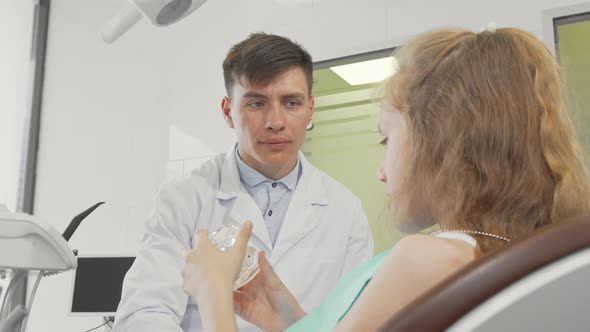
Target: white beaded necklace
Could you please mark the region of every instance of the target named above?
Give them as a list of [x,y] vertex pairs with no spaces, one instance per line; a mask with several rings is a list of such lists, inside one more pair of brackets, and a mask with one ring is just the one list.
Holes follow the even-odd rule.
[[489,233],[471,230],[463,230],[445,229],[441,229],[431,233],[431,235],[434,235],[446,232],[458,232],[468,234],[475,234],[489,237],[501,240],[506,242],[510,242],[510,239],[497,235]]

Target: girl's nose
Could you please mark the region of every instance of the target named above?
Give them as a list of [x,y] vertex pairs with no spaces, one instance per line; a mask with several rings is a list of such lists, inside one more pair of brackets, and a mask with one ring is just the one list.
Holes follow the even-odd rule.
[[376,175],[378,179],[378,180],[385,183],[387,180],[383,165],[383,163],[381,163],[381,164],[377,171]]

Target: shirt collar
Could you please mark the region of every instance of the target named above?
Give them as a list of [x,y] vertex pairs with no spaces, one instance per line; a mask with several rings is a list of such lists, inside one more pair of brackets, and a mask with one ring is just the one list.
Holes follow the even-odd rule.
[[266,181],[271,182],[279,182],[284,184],[289,190],[293,190],[299,178],[301,164],[299,158],[296,165],[291,172],[284,177],[277,181],[268,178],[256,170],[245,163],[241,158],[238,152],[237,145],[235,151],[236,156],[238,171],[241,180],[247,185],[251,187],[254,187]]

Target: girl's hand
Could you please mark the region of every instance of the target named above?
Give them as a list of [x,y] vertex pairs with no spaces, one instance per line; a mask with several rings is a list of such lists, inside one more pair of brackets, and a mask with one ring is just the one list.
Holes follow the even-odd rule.
[[234,245],[225,251],[219,249],[208,239],[208,230],[200,230],[196,232],[196,244],[194,249],[186,252],[186,265],[182,273],[184,291],[205,305],[211,298],[227,294],[231,295],[233,291],[233,285],[241,268],[241,264],[245,254],[247,243],[250,237],[252,229],[252,222],[246,221],[241,228]]
[[295,298],[276,274],[262,251],[259,255],[258,260],[260,271],[254,279],[241,288],[234,292],[234,305],[236,312],[244,319],[256,325],[263,330],[271,332],[282,331],[294,323],[306,314],[300,306]]

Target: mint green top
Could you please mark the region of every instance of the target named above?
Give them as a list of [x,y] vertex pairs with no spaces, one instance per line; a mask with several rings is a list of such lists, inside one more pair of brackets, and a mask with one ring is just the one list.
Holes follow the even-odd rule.
[[[360,294],[376,272],[387,255],[390,250],[386,250],[366,263],[362,264],[352,271],[346,274],[337,282],[335,286],[318,307],[316,307],[313,311],[286,330],[284,332],[303,332],[312,331],[317,332],[332,331],[337,324],[353,305]],[[442,231],[432,235],[439,237],[464,241],[476,248],[478,242],[472,237],[461,231]]]
[[380,266],[383,260],[389,252],[389,249],[365,263],[346,274],[339,280],[331,291],[325,298],[319,306],[285,331],[286,332],[315,331],[313,332],[331,331],[353,305],[360,294],[376,272]]

